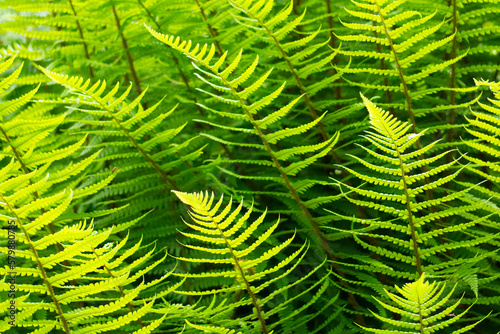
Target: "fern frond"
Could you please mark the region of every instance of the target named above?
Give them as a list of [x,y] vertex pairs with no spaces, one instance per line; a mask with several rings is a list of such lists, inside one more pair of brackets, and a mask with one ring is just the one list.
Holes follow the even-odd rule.
[[[383,302],[374,297],[375,300],[384,308],[394,313],[401,314],[402,320],[394,320],[377,314],[373,312],[371,313],[380,320],[392,326],[395,330],[386,330],[370,328],[358,325],[367,332],[378,333],[403,333],[402,329],[406,333],[429,333],[448,327],[463,317],[472,306],[470,306],[460,314],[454,315],[448,320],[442,319],[448,316],[457,308],[460,303],[462,298],[450,306],[443,309],[443,305],[449,301],[456,287],[456,284],[447,295],[443,295],[445,288],[445,284],[435,282],[431,283],[425,280],[425,274],[422,274],[420,278],[414,282],[406,284],[401,288],[394,286],[400,295],[397,295],[384,290],[393,303],[393,305]],[[468,331],[474,327],[485,318],[472,325],[466,326]],[[453,333],[462,333],[466,330],[458,330]]]
[[[203,254],[194,259],[180,257],[181,261],[190,260],[218,264],[230,265],[232,270],[223,269],[194,275],[190,274],[176,274],[181,276],[199,279],[208,279],[222,276],[234,279],[232,286],[227,286],[221,289],[212,289],[196,294],[216,294],[243,291],[247,292],[251,303],[257,312],[249,318],[258,321],[260,330],[265,333],[271,333],[266,320],[271,316],[272,312],[264,312],[262,307],[271,302],[275,295],[283,294],[295,284],[279,289],[269,297],[258,299],[257,294],[272,284],[285,277],[296,267],[304,256],[304,246],[285,259],[279,261],[274,268],[263,270],[264,264],[276,257],[292,242],[294,236],[265,252],[258,251],[269,238],[278,225],[279,221],[274,224],[252,242],[252,235],[256,234],[265,218],[265,212],[251,224],[246,223],[252,213],[252,207],[247,211],[236,221],[237,216],[241,213],[243,202],[233,211],[230,203],[221,210],[222,198],[216,203],[213,194],[209,196],[208,192],[192,193],[174,192],[182,202],[190,206],[190,215],[195,224],[185,223],[198,233],[182,233],[188,237],[217,247],[216,248],[191,245],[185,245]],[[219,328],[197,325],[193,325],[197,329],[207,331],[228,331],[233,329],[225,326]],[[274,278],[269,276],[290,265],[288,270]],[[200,258],[214,253],[218,257],[213,259]],[[177,291],[179,293],[192,294],[188,291]],[[297,310],[297,314],[306,309]],[[230,304],[225,307],[235,307]],[[280,306],[285,307],[286,303]]]
[[[231,80],[227,76],[231,73],[219,69],[226,55],[217,60],[213,59],[215,54],[215,46],[199,45],[193,46],[192,42],[186,42],[177,37],[164,35],[148,28],[151,34],[159,40],[185,54],[199,64],[203,66],[211,72],[203,72],[206,76],[222,83],[228,89],[226,95],[221,96],[217,95],[220,100],[236,103],[243,111],[244,115],[262,142],[263,146],[251,144],[254,148],[260,148],[262,154],[266,154],[271,160],[275,169],[272,173],[276,176],[276,170],[281,179],[280,183],[285,185],[289,193],[291,194],[309,225],[313,228],[314,237],[329,256],[333,257],[316,223],[298,195],[296,189],[292,188],[292,183],[289,178],[288,174],[293,175],[315,160],[328,153],[332,149],[329,147],[311,158],[304,163],[290,164],[288,169],[281,166],[276,156],[279,152],[274,152],[270,145],[288,137],[302,133],[314,127],[324,116],[318,118],[310,122],[295,127],[266,134],[254,115],[255,111],[251,109],[257,102],[260,108],[271,104],[274,98],[273,94],[264,97],[250,105],[242,98],[240,92],[245,90],[239,86],[249,79],[256,69],[258,57],[235,79]],[[293,104],[289,104],[278,112],[279,117],[284,117],[290,110]],[[227,67],[232,70],[236,69],[240,55]],[[258,78],[255,82],[262,88],[263,81]],[[252,179],[270,179],[272,178],[248,176]],[[332,146],[336,140],[329,141]]]
[[[461,169],[432,181],[433,176],[444,174],[452,168],[456,162],[444,163],[434,168],[427,167],[430,163],[443,159],[445,153],[421,160],[418,158],[430,152],[433,144],[415,150],[416,139],[423,137],[425,130],[417,134],[409,133],[411,127],[408,122],[402,122],[361,95],[369,113],[371,130],[364,136],[378,151],[363,147],[368,154],[366,158],[355,157],[355,161],[360,163],[366,169],[366,173],[359,173],[351,167],[343,167],[365,183],[358,187],[349,186],[339,182],[340,187],[349,189],[350,193],[345,195],[351,202],[381,212],[378,221],[350,219],[353,223],[362,223],[369,227],[369,233],[356,233],[353,238],[364,248],[387,259],[397,268],[406,272],[409,278],[416,271],[418,275],[422,275],[424,270],[434,275],[445,273],[437,271],[436,263],[443,263],[442,268],[448,268],[467,261],[467,256],[453,264],[447,261],[445,254],[463,248],[478,246],[486,251],[491,235],[485,236],[476,235],[472,232],[475,225],[483,223],[482,219],[473,219],[469,222],[455,221],[454,217],[460,218],[462,215],[482,209],[480,203],[469,203],[463,199],[474,187],[457,190],[430,200],[421,196],[425,189],[434,189],[440,193],[442,186],[456,178]],[[464,237],[463,241],[441,241],[450,233],[461,233]],[[426,172],[418,174],[415,163],[426,166]],[[390,236],[383,232],[377,233],[380,229],[390,229],[396,231]],[[389,270],[388,275],[399,275],[396,271],[392,274]],[[353,194],[358,196],[369,200],[355,198]],[[439,221],[439,228],[434,224]],[[430,226],[425,222],[433,222]]]
[[[38,88],[9,106],[9,116],[4,109],[5,120],[0,127],[2,135],[3,167],[0,173],[0,187],[1,217],[7,218],[8,233],[1,235],[2,243],[9,247],[0,247],[0,251],[12,257],[4,274],[15,281],[16,288],[8,303],[16,309],[15,320],[2,322],[0,327],[3,331],[12,327],[25,328],[34,332],[44,333],[56,331],[67,333],[80,331],[85,332],[107,328],[121,328],[126,322],[113,323],[110,319],[103,321],[92,316],[97,315],[123,316],[138,321],[139,325],[146,328],[139,319],[152,310],[146,307],[142,313],[129,310],[131,302],[151,286],[139,284],[129,292],[123,288],[134,283],[153,267],[136,275],[137,265],[150,259],[151,253],[126,268],[125,272],[116,276],[102,269],[110,266],[111,260],[125,247],[128,237],[115,246],[111,243],[102,244],[111,237],[112,228],[96,231],[94,223],[78,222],[72,225],[73,220],[67,216],[63,219],[65,212],[73,208],[76,191],[80,200],[108,185],[117,174],[113,173],[99,182],[81,187],[82,172],[94,162],[99,152],[82,157],[80,161],[68,165],[67,161],[81,153],[81,148],[88,138],[53,140],[56,129],[60,127],[64,117],[39,117],[34,111],[34,116],[15,110],[29,104]],[[113,266],[119,268],[131,253],[114,260]],[[0,288],[2,295],[12,290],[12,284],[1,283]],[[137,325],[132,325],[126,332],[136,331]],[[97,211],[88,213],[91,217],[100,215]],[[116,291],[122,291],[122,297],[116,297]],[[10,162],[5,163],[5,156],[11,156]],[[101,294],[101,298],[94,299],[93,294]],[[86,311],[81,306],[88,302]],[[74,193],[72,186],[79,187]],[[28,296],[30,302],[23,302]],[[8,309],[2,306],[2,313]]]

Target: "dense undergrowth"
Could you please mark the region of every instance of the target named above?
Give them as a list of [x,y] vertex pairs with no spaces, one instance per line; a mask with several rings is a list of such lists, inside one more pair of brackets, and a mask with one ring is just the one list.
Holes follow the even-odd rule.
[[341,0],[0,0],[0,135],[2,153],[0,163],[0,278],[0,333],[366,333],[495,333],[500,330],[499,223],[500,92],[498,51],[500,7],[496,1],[470,0],[427,1]]

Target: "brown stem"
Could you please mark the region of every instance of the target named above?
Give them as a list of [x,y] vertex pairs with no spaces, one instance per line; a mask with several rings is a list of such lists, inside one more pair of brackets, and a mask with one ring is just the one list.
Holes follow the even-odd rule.
[[[153,168],[160,176],[162,183],[167,183],[171,185],[172,189],[177,190],[178,189],[173,179],[171,179],[167,173],[163,170],[161,168],[156,161],[152,159],[148,153],[138,144],[136,140],[123,125],[120,120],[116,118],[111,109],[99,99],[93,97],[93,100],[99,104],[103,110],[107,112],[112,120],[117,124],[120,129],[125,135],[132,143],[133,145],[146,160],[150,163]],[[85,90],[81,91],[79,87],[73,87],[78,90],[85,94]]]
[[[456,105],[456,91],[454,90],[456,87],[456,67],[457,63],[453,62],[450,67],[451,72],[450,77],[450,82],[449,87],[451,88],[449,98],[449,103],[452,107],[448,111],[448,115],[445,114],[443,119],[447,119],[447,123],[451,125],[455,124],[456,109],[452,108]],[[451,51],[446,55],[445,59],[454,59],[457,53],[458,43],[457,35],[456,33],[458,29],[457,6],[456,0],[449,0],[447,5],[452,7],[452,29],[455,33],[453,38]],[[447,133],[447,142],[449,143],[453,142],[455,135],[455,130],[452,126]],[[455,150],[451,150],[446,157],[446,162],[451,163],[455,157]],[[440,241],[442,244],[447,243],[447,234],[445,233],[439,235]],[[448,220],[448,217],[444,217],[438,220],[437,226],[441,225]],[[451,249],[447,249],[446,254],[451,257],[453,256]],[[446,171],[446,175],[451,175],[451,170]],[[450,187],[447,184],[447,189]]]
[[113,4],[112,8],[113,14],[117,28],[120,33],[121,41],[122,39],[122,44],[127,60],[130,72],[135,85],[136,90],[139,96],[144,91],[142,90],[140,81],[135,68],[133,58],[130,51],[127,40],[124,35],[121,29],[121,25],[119,17],[115,6]]
[[395,49],[394,44],[387,27],[385,21],[384,17],[382,14],[380,6],[378,2],[376,4],[378,10],[378,14],[381,19],[381,22],[383,26],[387,40],[388,40],[391,51],[393,55],[400,79],[403,86],[403,90],[405,98],[405,102],[408,114],[410,118],[411,123],[413,132],[417,133],[416,121],[414,114],[412,110],[412,103],[410,94],[404,75],[402,68],[399,62],[398,55]]
[[[315,121],[318,117],[318,113],[316,109],[312,104],[308,93],[297,72],[295,68],[281,44],[274,34],[262,20],[251,12],[246,10],[242,8],[238,8],[244,12],[253,19],[257,21],[265,30],[269,36],[273,39],[274,43],[281,54],[282,58],[284,59],[292,74],[296,83],[300,90],[304,98],[304,101],[309,111],[309,113]],[[318,131],[324,142],[330,139],[326,131],[322,122],[318,122]],[[341,163],[340,159],[332,149],[330,152],[333,158],[337,163]]]
[[120,128],[126,136],[132,143],[136,148],[146,159],[160,176],[163,183],[169,183],[174,190],[178,190],[178,189],[174,181],[169,177],[165,171],[163,171],[159,165],[149,155],[137,142],[134,137],[130,135],[128,131],[115,116],[107,106],[97,99],[96,101],[100,104],[103,109],[107,111],[110,116]]
[[[378,2],[376,2],[379,17],[381,18],[381,22],[383,26],[387,40],[388,40],[390,48],[394,58],[395,64],[397,68],[401,83],[403,87],[407,112],[410,118],[410,122],[414,133],[418,133],[417,129],[415,116],[412,110],[412,103],[410,94],[409,89],[404,76],[403,70],[399,62],[399,58],[394,46],[394,43],[391,37],[383,16],[382,11]],[[428,200],[433,200],[433,193],[432,189],[426,189],[426,195]],[[418,150],[422,148],[420,138],[418,138],[415,144]],[[423,173],[427,172],[426,166],[423,166],[420,168]],[[428,177],[423,180],[426,184],[429,182]],[[430,211],[434,212],[436,207],[432,206]],[[420,157],[421,161],[423,158],[421,155]]]
[[[328,17],[327,16],[327,21],[330,32],[333,32],[334,30],[334,23],[332,15],[331,0],[324,0],[326,5]],[[331,39],[330,37],[329,43],[332,48],[333,49],[337,48],[336,47],[337,38],[332,33]]]
[[219,56],[222,56],[223,54],[224,53],[219,41],[216,38],[218,35],[217,31],[214,29],[210,23],[208,23],[208,18],[204,10],[199,1],[200,0],[193,0],[195,1],[206,24],[210,34],[218,52]]
[[[386,96],[387,102],[390,104],[393,100],[391,91],[387,89],[385,90],[384,91]],[[384,58],[380,58],[380,68],[384,70],[385,69],[387,69]],[[380,44],[376,43],[377,52],[381,54],[382,54],[382,47]],[[389,85],[389,81],[387,76],[384,76],[384,86],[388,87]],[[389,107],[389,111],[394,115],[394,111],[393,107]],[[374,31],[375,38],[378,38],[378,31]],[[373,20],[372,23],[374,25],[376,24]]]
[[[328,14],[327,21],[329,29],[330,34],[329,35],[330,39],[329,40],[329,44],[332,49],[335,49],[337,44],[337,37],[332,33],[334,30],[334,23],[333,19],[332,14],[331,0],[324,0],[326,5],[327,13]],[[342,99],[342,94],[340,84],[343,81],[339,78],[334,82],[338,85],[335,86],[335,98],[338,100]],[[338,57],[333,58],[333,67],[331,71],[333,75],[337,74],[334,68],[338,65]],[[338,106],[339,109],[343,106]]]
[[[304,100],[311,116],[315,120],[319,117],[316,109],[312,104],[307,91],[298,74],[296,70],[282,46],[279,40],[275,36],[272,32],[263,21],[259,18],[255,16],[249,11],[240,9],[253,19],[257,21],[266,31],[272,38],[275,44],[289,68],[294,77],[296,83],[304,97]],[[318,122],[318,130],[321,137],[325,141],[329,139],[329,137],[326,131],[322,122]],[[341,165],[342,161],[338,155],[332,149],[330,152],[332,157],[337,164]],[[356,208],[361,218],[365,217],[363,210],[356,204]],[[345,174],[344,170],[342,174]],[[345,177],[348,175],[342,175]]]
[[[458,28],[457,7],[457,0],[451,0],[452,12],[452,20],[453,30],[455,34],[452,43],[452,47],[450,52],[447,58],[452,59],[456,57],[458,45],[458,39],[457,32]],[[457,63],[455,62],[451,64],[450,87],[450,105],[452,106],[456,105],[456,78],[457,74],[456,71],[456,67]],[[452,125],[455,124],[455,118],[456,112],[455,108],[449,109],[448,118],[448,124]],[[448,130],[447,137],[447,142],[453,142],[455,134],[455,130],[453,127]],[[448,162],[453,161],[455,149],[448,156]]]
[[[72,1],[73,0],[68,0],[73,13],[76,19],[76,23],[79,34],[82,40],[82,44],[84,48],[86,58],[90,61],[90,57],[87,44],[84,37],[83,30],[79,21],[77,17],[78,17]],[[89,73],[91,78],[94,78],[94,71],[93,67],[89,64]]]

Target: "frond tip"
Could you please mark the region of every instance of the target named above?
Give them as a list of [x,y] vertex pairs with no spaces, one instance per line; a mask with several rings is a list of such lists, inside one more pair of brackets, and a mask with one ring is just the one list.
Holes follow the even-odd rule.
[[[309,243],[304,244],[288,256],[279,255],[294,239],[295,233],[286,240],[266,251],[262,251],[262,245],[268,241],[279,224],[279,220],[262,231],[262,226],[267,212],[265,211],[252,222],[247,222],[250,218],[253,206],[244,213],[242,200],[234,210],[231,199],[227,205],[223,205],[223,198],[217,201],[213,193],[209,196],[208,192],[188,193],[173,191],[182,202],[190,206],[189,214],[195,224],[184,222],[197,233],[180,232],[187,238],[200,242],[204,245],[184,244],[194,257],[182,257],[178,260],[195,263],[207,263],[212,270],[197,274],[177,273],[173,275],[194,279],[229,278],[228,283],[222,287],[218,286],[204,291],[175,291],[180,294],[197,296],[233,293],[241,297],[241,292],[246,291],[248,295],[235,303],[221,303],[215,313],[207,309],[204,316],[213,319],[224,312],[233,312],[238,305],[252,305],[255,311],[252,316],[262,333],[272,333],[275,326],[296,326],[293,321],[287,323],[280,321],[268,324],[269,316],[289,306],[289,301],[277,302],[273,299],[278,295],[291,292],[287,291],[299,282],[280,286],[277,282],[295,269],[304,257]],[[231,322],[219,323],[217,327],[193,324],[186,320],[191,327],[211,333],[232,333],[239,325]],[[326,289],[329,281],[328,274],[310,288],[318,291],[314,298],[307,305],[314,303]],[[272,284],[277,284],[276,290],[272,294],[258,298]],[[312,270],[299,281],[308,278],[323,265],[325,261]],[[305,311],[307,307],[302,308],[298,307],[295,311],[295,315]],[[278,263],[269,266],[270,259],[279,259]],[[262,310],[273,305],[267,313]],[[311,315],[304,315],[305,319]]]
[[[398,329],[405,329],[404,333],[433,333],[441,329],[448,327],[463,317],[472,306],[470,306],[463,312],[455,316],[453,312],[461,302],[462,298],[458,299],[455,303],[450,306],[444,306],[450,299],[455,289],[456,284],[448,294],[442,295],[447,285],[440,283],[425,281],[425,273],[423,273],[418,280],[412,283],[405,284],[402,288],[394,286],[401,296],[391,293],[384,289],[388,296],[393,302],[393,306],[374,298],[382,307],[393,313],[401,315],[401,320],[383,317],[373,312],[371,313],[378,319]],[[379,329],[368,328],[358,325],[367,332],[376,333],[403,333],[397,330],[391,331]],[[452,333],[464,333],[471,329],[485,318],[469,326],[464,327]]]

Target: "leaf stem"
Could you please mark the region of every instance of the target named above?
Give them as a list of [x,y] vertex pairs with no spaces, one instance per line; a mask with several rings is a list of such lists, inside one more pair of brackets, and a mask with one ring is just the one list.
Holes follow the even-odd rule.
[[408,216],[408,222],[409,224],[413,250],[416,263],[416,267],[419,277],[421,276],[423,272],[422,270],[421,257],[419,251],[417,233],[415,228],[415,224],[412,211],[412,205],[411,207],[412,200],[409,192],[408,187],[405,170],[405,165],[400,152],[399,147],[396,140],[392,135],[392,131],[386,127],[386,122],[380,122],[384,128],[385,132],[391,135],[390,139],[397,154],[401,172],[401,179],[403,183],[406,205]]
[[[253,19],[257,21],[265,30],[272,39],[281,54],[292,74],[296,83],[300,90],[304,98],[304,101],[309,111],[309,113],[315,121],[318,117],[318,113],[316,109],[312,104],[309,95],[296,70],[282,46],[280,42],[273,33],[268,27],[259,17],[255,16],[252,12],[239,7],[236,7],[245,13]],[[318,122],[318,130],[321,137],[325,142],[329,137],[326,131],[322,122]],[[341,163],[340,159],[332,150],[331,153],[334,159],[337,163]]]
[[379,4],[377,0],[376,5],[378,10],[378,14],[381,19],[381,22],[383,26],[387,40],[388,40],[391,51],[393,55],[403,89],[407,111],[411,121],[412,127],[413,132],[415,133],[419,132],[417,130],[415,116],[412,110],[412,103],[410,94],[404,75],[402,68],[399,62],[398,55],[395,49],[394,44],[389,32],[383,15]]
[[[250,122],[256,131],[263,143],[268,154],[271,158],[273,163],[285,185],[312,228],[314,233],[318,239],[323,250],[328,257],[332,262],[332,264],[341,277],[345,277],[345,275],[340,269],[336,262],[337,258],[333,253],[328,243],[328,241],[321,231],[319,226],[293,186],[287,174],[283,170],[263,132],[247,108],[244,102],[229,82],[224,78],[220,77],[226,86],[226,87],[230,88],[231,92],[238,100],[240,105],[249,119]],[[348,292],[348,300],[355,310],[358,310],[359,306],[355,297],[351,292]],[[364,317],[357,312],[357,321],[364,325]],[[340,283],[346,288],[349,286],[345,280]]]
[[[405,103],[412,127],[413,133],[418,133],[417,128],[415,116],[412,110],[412,103],[410,94],[408,86],[406,82],[402,67],[399,62],[398,55],[395,49],[394,44],[389,32],[381,9],[378,1],[376,1],[376,5],[378,10],[378,14],[381,19],[382,24],[385,32],[386,37],[389,43],[391,51],[393,55],[403,89],[405,98]],[[426,195],[429,200],[433,200],[433,191],[430,189],[426,190]],[[419,137],[416,142],[417,149],[422,149],[422,145]],[[426,172],[427,168],[424,166],[421,167],[422,172]],[[427,176],[424,181],[425,183],[429,183]],[[434,213],[435,207],[432,205],[431,209]]]
[[[457,0],[450,0],[452,8],[452,28],[455,33],[452,42],[452,47],[450,52],[447,56],[448,59],[454,59],[456,56],[458,45],[458,37],[456,31],[458,30],[457,5]],[[450,67],[451,72],[450,77],[450,105],[455,107],[456,103],[456,90],[455,92],[457,75],[456,62],[453,62]],[[455,124],[455,118],[456,112],[455,108],[451,108],[453,109],[449,109],[448,118],[448,124],[451,125]],[[447,142],[453,142],[455,134],[455,130],[454,127],[450,127],[447,134]],[[449,163],[453,159],[453,155],[455,151],[453,150],[448,156]]]
[[219,41],[216,38],[218,35],[216,31],[208,21],[208,18],[204,10],[199,1],[200,0],[194,0],[196,3],[199,9],[205,23],[206,23],[207,27],[219,54],[219,56],[222,56],[223,54],[224,53]]
[[[110,108],[99,99],[91,95],[90,96],[105,110],[106,110],[115,123],[119,126],[121,130],[132,143],[135,147],[140,153],[151,165],[158,173],[160,175],[162,183],[167,183],[171,185],[172,189],[178,190],[177,186],[174,181],[168,175],[150,156],[138,143],[137,141],[128,131],[121,123],[119,119],[117,119]],[[83,90],[83,91],[77,88],[79,90],[83,93],[87,93]]]
[[242,278],[245,285],[246,289],[252,300],[252,304],[254,305],[258,319],[261,324],[263,333],[268,334],[270,333],[267,328],[265,320],[262,314],[262,311],[259,304],[257,299],[251,288],[251,286],[246,277],[243,268],[242,268],[238,259],[235,254],[231,245],[224,234],[220,227],[215,220],[210,217],[212,222],[214,223],[225,242],[234,261],[235,266],[238,270]]
[[118,14],[115,6],[113,4],[112,8],[113,14],[117,28],[121,38],[123,49],[125,53],[129,67],[135,86],[136,90],[139,96],[143,92],[140,81],[136,71],[133,59],[129,49],[128,42],[123,33],[122,28]]
[[34,247],[29,235],[24,227],[22,221],[6,198],[0,192],[0,197],[2,198],[2,202],[6,203],[9,209],[14,216],[17,222],[19,227],[22,231],[35,258],[35,261],[40,272],[43,280],[46,286],[47,286],[48,292],[54,304],[63,328],[66,334],[70,334],[70,329],[69,324],[65,318],[61,305],[55,294],[54,289],[52,285],[49,281],[47,272],[42,264],[36,248]]
[[[68,0],[71,8],[76,20],[76,23],[79,34],[82,40],[82,45],[83,45],[86,58],[90,61],[90,55],[88,50],[88,46],[86,42],[84,37],[83,30],[79,21],[78,18],[76,11],[73,4],[72,0]],[[89,69],[90,77],[94,79],[94,71],[93,67],[89,64]]]

